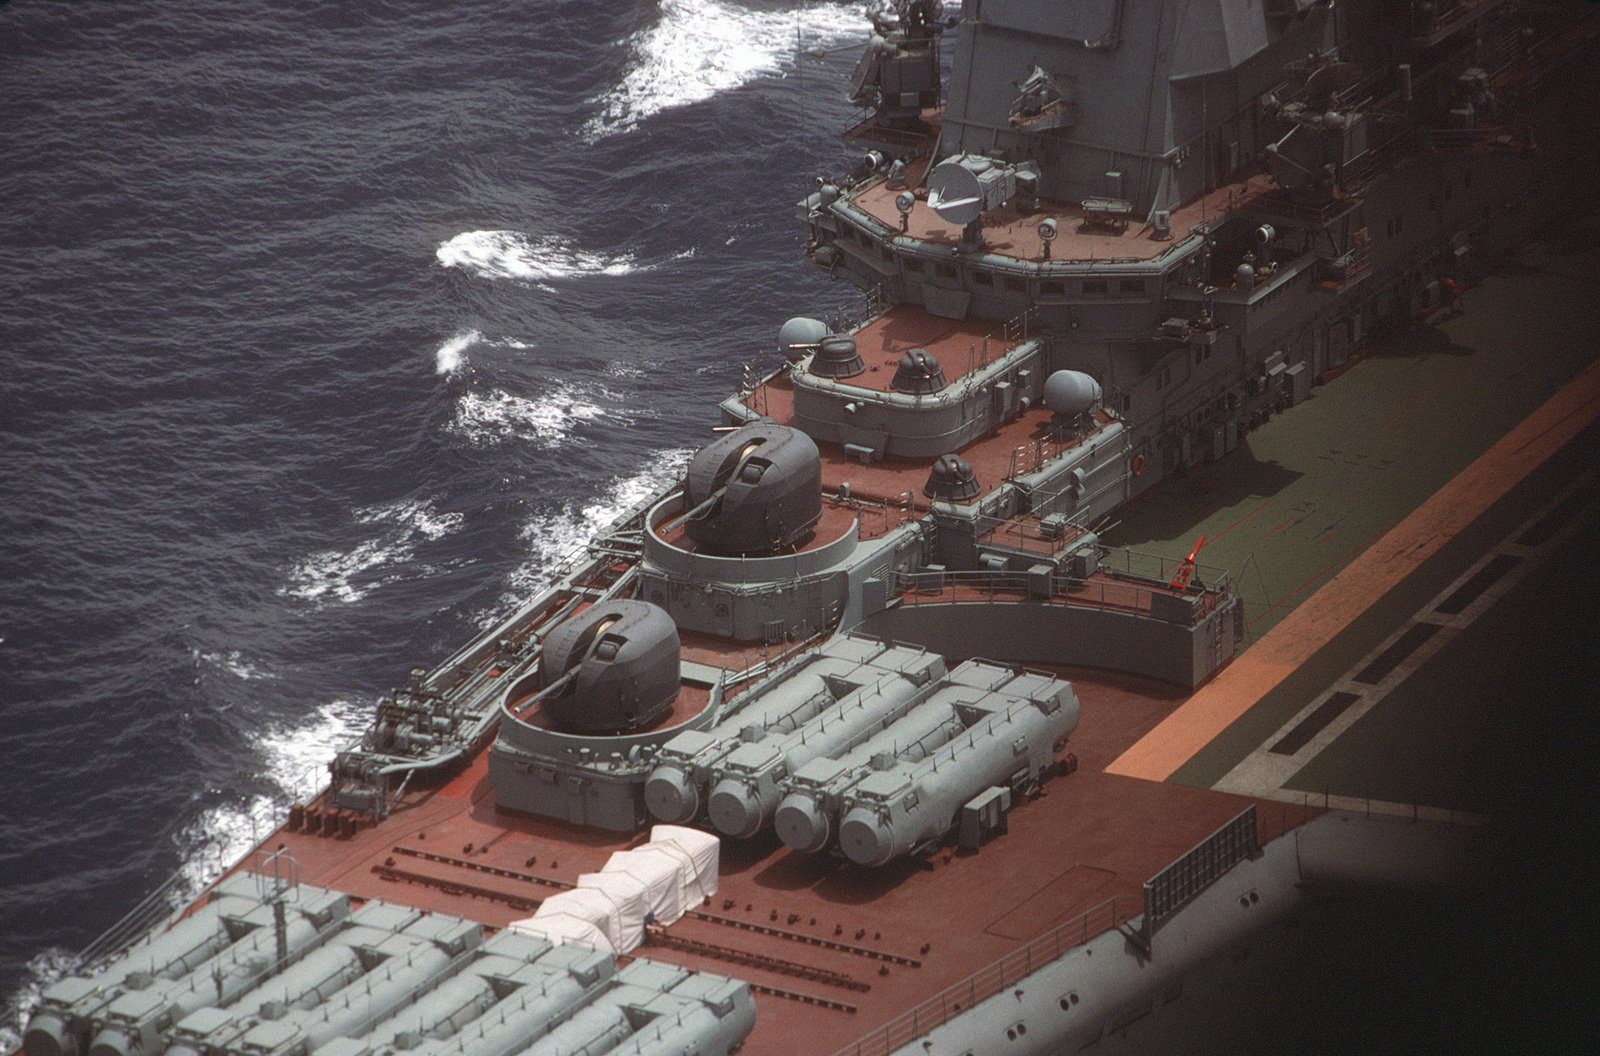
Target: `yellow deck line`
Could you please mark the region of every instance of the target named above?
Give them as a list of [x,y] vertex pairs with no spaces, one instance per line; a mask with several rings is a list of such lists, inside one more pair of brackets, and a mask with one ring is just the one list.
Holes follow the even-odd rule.
[[1600,362],[1595,362],[1381,538],[1107,767],[1107,772],[1152,780],[1165,780],[1347,626],[1600,415]]

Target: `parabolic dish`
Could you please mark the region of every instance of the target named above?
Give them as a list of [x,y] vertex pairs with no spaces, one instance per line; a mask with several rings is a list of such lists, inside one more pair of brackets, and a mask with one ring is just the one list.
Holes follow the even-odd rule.
[[983,192],[977,176],[968,168],[953,160],[947,160],[934,167],[928,178],[928,203],[941,218],[950,223],[964,226],[980,217],[983,206]]

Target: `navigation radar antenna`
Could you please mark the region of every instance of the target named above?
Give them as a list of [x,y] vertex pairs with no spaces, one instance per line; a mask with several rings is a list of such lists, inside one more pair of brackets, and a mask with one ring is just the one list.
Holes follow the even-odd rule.
[[282,966],[288,962],[286,903],[298,900],[299,872],[297,860],[285,849],[281,848],[259,859],[253,867],[258,901],[272,906],[276,947],[276,964]]
[[952,160],[944,162],[934,168],[928,178],[928,204],[942,220],[963,227],[963,239],[978,234],[975,229],[984,208],[984,192],[977,175],[964,165]]

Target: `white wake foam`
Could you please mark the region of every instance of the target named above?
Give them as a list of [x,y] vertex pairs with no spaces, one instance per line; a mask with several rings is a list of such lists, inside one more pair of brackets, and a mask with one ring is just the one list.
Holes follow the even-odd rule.
[[460,370],[465,361],[465,353],[467,349],[483,340],[483,334],[475,329],[458,332],[438,348],[435,355],[435,365],[436,373],[442,375],[452,374]]
[[23,1027],[42,997],[42,991],[79,968],[79,960],[76,954],[59,948],[48,948],[32,957],[26,965],[24,977],[19,987],[8,995],[0,1025],[0,1052],[13,1052],[21,1048]]
[[323,604],[333,601],[355,602],[386,580],[377,574],[377,570],[409,560],[421,542],[437,540],[462,525],[462,513],[436,511],[431,500],[405,500],[355,511],[357,523],[375,526],[375,534],[350,549],[332,549],[315,552],[296,563],[279,593]]
[[524,559],[508,577],[506,590],[493,607],[478,618],[479,625],[486,628],[497,622],[550,582],[552,574],[566,558],[574,554],[597,533],[625,511],[660,489],[663,484],[680,476],[693,453],[690,448],[666,450],[654,455],[642,470],[632,475],[615,479],[600,496],[589,502],[568,504],[554,514],[544,514],[520,528],[519,535],[527,547]]
[[248,660],[240,650],[229,650],[225,652],[206,653],[196,650],[195,655],[196,662],[208,664],[226,671],[242,681],[253,681],[274,677],[271,672],[267,672]]
[[784,10],[751,9],[721,0],[662,0],[659,21],[628,38],[633,57],[620,85],[596,100],[601,112],[584,125],[581,133],[590,140],[629,131],[654,114],[703,101],[760,77],[783,73],[794,66],[800,48],[833,47],[854,39],[865,39],[871,28],[857,6],[825,2]]
[[[337,750],[355,742],[372,717],[373,703],[339,700],[323,705],[305,725],[283,725],[268,731],[258,742],[272,790],[242,803],[224,805],[205,811],[174,838],[184,860],[169,896],[173,910],[190,902],[284,820],[289,802],[305,800],[327,785],[327,767]],[[80,967],[75,953],[60,949],[47,949],[30,960],[21,987],[9,995],[0,1025],[0,1051],[9,1052],[19,1047],[21,1027],[38,1003],[43,990]]]
[[373,703],[337,699],[321,706],[315,716],[302,725],[283,725],[268,731],[257,744],[265,764],[263,772],[273,789],[242,803],[222,805],[205,812],[178,835],[177,842],[184,855],[179,901],[188,902],[282,823],[291,802],[304,802],[328,784],[327,766],[338,750],[352,744],[371,722]]
[[502,391],[465,393],[459,398],[449,430],[474,446],[487,447],[509,440],[533,441],[545,445],[553,445],[568,435],[578,423],[609,416],[626,419],[632,416],[618,407],[608,408],[596,400],[611,394],[583,391],[571,385],[559,385],[552,391],[537,397],[523,397]]
[[435,253],[441,266],[458,268],[484,278],[517,280],[535,283],[594,275],[624,275],[639,269],[632,255],[607,256],[582,250],[555,236],[531,237],[521,232],[502,230],[480,230],[461,233],[440,244]]

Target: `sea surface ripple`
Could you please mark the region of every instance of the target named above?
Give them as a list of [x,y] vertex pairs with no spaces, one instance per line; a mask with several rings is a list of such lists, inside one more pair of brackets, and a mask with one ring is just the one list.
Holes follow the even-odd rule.
[[620,3],[384,0],[339,6],[310,0],[57,4],[0,3],[0,563],[0,990],[0,1048],[8,1048],[37,988],[165,878],[181,871],[189,895],[272,826],[286,801],[319,783],[334,749],[358,733],[374,700],[415,666],[434,663],[540,583],[563,554],[683,465],[746,361],[768,366],[781,319],[850,304],[849,292],[802,266],[792,204],[816,173],[845,167],[836,134],[851,118],[841,87],[868,26],[853,7],[819,1],[641,0]]

